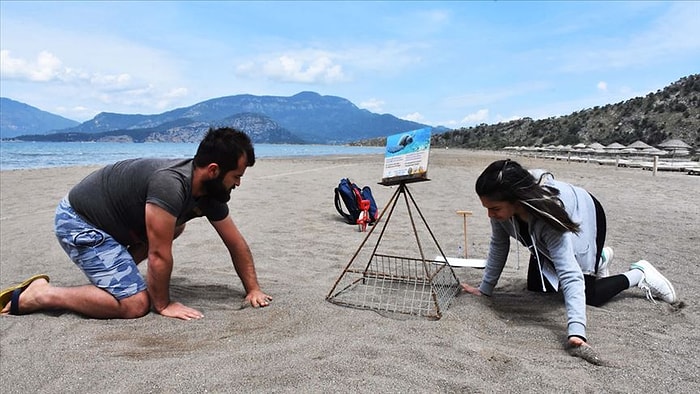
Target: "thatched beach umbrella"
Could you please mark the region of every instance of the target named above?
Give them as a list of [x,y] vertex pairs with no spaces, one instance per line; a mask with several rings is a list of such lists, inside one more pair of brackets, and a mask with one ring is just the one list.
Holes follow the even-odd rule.
[[592,149],[594,153],[605,153],[605,146],[602,144],[598,142],[591,143],[593,144],[588,145],[588,149]]
[[617,142],[614,142],[605,147],[606,150],[620,150],[625,148],[625,146]]
[[664,156],[668,154],[668,152],[664,150],[652,147],[650,147],[646,149],[643,149],[640,153],[651,156]]
[[613,154],[622,153],[622,149],[626,147],[620,143],[614,142],[604,147],[605,153],[608,154]]
[[679,139],[669,139],[658,145],[657,147],[668,150],[681,150],[679,149],[690,150],[691,146]]
[[658,147],[670,152],[674,155],[688,155],[689,151],[692,147],[683,141],[679,139],[670,139],[658,145]]
[[638,140],[633,143],[629,145],[628,144],[628,148],[633,148],[641,150],[648,149],[652,147],[640,140]]

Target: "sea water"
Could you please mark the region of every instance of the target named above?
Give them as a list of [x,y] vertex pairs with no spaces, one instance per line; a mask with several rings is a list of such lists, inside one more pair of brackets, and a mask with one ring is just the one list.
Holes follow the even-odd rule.
[[[40,168],[91,165],[102,165],[130,158],[147,157],[174,158],[190,158],[195,155],[198,143],[128,143],[106,142],[20,142],[0,141],[0,170]],[[383,154],[385,149],[381,147],[367,147],[336,145],[305,145],[283,144],[254,144],[256,158],[307,156]]]

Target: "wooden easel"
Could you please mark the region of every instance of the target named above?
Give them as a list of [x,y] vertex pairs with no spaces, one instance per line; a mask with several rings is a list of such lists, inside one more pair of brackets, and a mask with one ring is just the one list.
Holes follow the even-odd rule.
[[[426,257],[423,243],[417,227],[416,212],[428,232],[443,261],[447,261],[443,251],[406,184],[430,180],[426,178],[404,179],[389,182],[380,182],[385,186],[399,185],[378,218],[377,222],[369,231],[326,297],[328,301],[341,305],[359,308],[419,315],[439,319],[452,300],[461,290],[458,279],[451,265]],[[394,211],[400,200],[404,201],[416,245],[420,256],[400,256],[377,252]],[[358,259],[361,251],[375,230],[380,232],[367,260]],[[356,259],[359,266],[354,266]]]

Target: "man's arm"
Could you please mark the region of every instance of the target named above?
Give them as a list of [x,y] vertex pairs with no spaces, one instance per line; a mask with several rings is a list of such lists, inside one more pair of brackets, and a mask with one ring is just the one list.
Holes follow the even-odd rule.
[[228,249],[235,269],[244,286],[245,290],[247,294],[245,299],[254,307],[262,307],[267,306],[272,299],[272,297],[262,292],[258,283],[252,254],[247,243],[229,215],[225,219],[211,223]]
[[175,233],[176,218],[161,207],[147,202],[145,210],[145,218],[148,241],[148,262],[147,279],[148,291],[152,306],[154,310],[164,316],[180,318],[184,320],[197,319],[204,316],[198,311],[170,300],[169,291],[170,280],[173,266],[172,245]]

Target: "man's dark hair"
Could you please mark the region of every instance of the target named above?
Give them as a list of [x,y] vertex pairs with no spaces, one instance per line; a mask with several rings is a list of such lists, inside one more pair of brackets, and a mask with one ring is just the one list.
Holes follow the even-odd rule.
[[212,163],[216,163],[224,173],[237,169],[237,165],[240,158],[245,153],[247,161],[246,164],[248,168],[254,165],[255,161],[254,149],[250,138],[243,132],[233,128],[224,127],[220,128],[210,128],[204,138],[200,143],[194,158],[194,164],[198,167],[204,167]]

